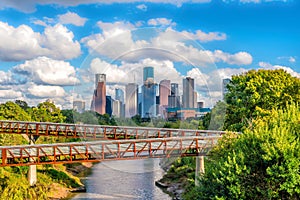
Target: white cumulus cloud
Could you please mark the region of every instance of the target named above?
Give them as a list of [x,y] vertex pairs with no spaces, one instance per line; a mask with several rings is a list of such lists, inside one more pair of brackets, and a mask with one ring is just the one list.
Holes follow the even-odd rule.
[[0,98],[5,99],[16,99],[22,97],[22,93],[18,91],[15,91],[10,89],[8,90],[0,90]]
[[6,72],[4,71],[0,71],[0,84],[2,85],[6,85],[14,83],[15,81],[12,76],[12,73],[10,71]]
[[65,24],[72,24],[76,26],[84,26],[84,25],[87,20],[87,18],[80,17],[77,13],[72,12],[68,12],[62,15],[58,15],[58,16],[60,23]]
[[22,74],[26,76],[30,79],[35,83],[39,84],[54,85],[60,85],[62,86],[78,84],[80,82],[79,81],[76,77],[76,72],[74,67],[69,64],[71,63],[63,61],[55,60],[45,57],[38,57],[38,58],[31,60],[27,61],[23,64],[18,65],[13,68],[16,73]]
[[34,96],[35,97],[42,98],[46,98],[63,97],[65,95],[65,91],[62,87],[58,86],[54,86],[40,85],[34,85],[34,84],[28,88],[28,90],[29,94]]
[[173,26],[177,24],[173,22],[172,21],[171,19],[163,18],[151,18],[153,19],[149,19],[147,23],[149,24],[147,25],[156,26],[166,26],[173,25]]
[[261,61],[263,62],[259,62],[258,64],[261,68],[268,69],[282,69],[286,71],[286,72],[291,74],[291,75],[295,77],[300,78],[300,74],[292,69],[291,67],[279,65],[272,65],[271,63],[265,62]]
[[53,26],[47,26],[43,33],[35,32],[32,29],[32,28],[26,25],[21,25],[17,27],[14,27],[6,23],[0,21],[0,59],[6,61],[17,61],[31,59],[40,56],[46,56],[57,59],[69,59],[74,58],[80,55],[81,53],[80,45],[78,41],[74,41],[74,34],[64,26],[60,24],[57,24]]
[[135,7],[143,11],[147,11],[147,6],[144,4],[140,4]]
[[[247,52],[237,52],[233,54],[227,53],[220,50],[211,51],[203,49],[196,41],[205,41],[222,40],[226,39],[226,34],[218,32],[210,32],[206,33],[198,29],[195,33],[187,32],[188,31],[179,32],[169,27],[155,35],[151,36],[147,39],[139,39],[136,35],[133,24],[127,22],[119,21],[112,23],[105,23],[101,21],[97,23],[101,29],[102,33],[91,35],[82,39],[81,42],[85,44],[91,51],[95,50],[99,55],[106,56],[112,59],[119,59],[128,62],[137,62],[140,60],[148,58],[162,60],[169,60],[179,62],[183,62],[187,64],[198,65],[210,65],[216,62],[224,62],[231,65],[248,65],[252,63],[253,57]],[[187,41],[191,42],[195,45],[188,44]],[[133,34],[135,34],[135,39],[133,39]],[[144,28],[143,31],[147,32]]]

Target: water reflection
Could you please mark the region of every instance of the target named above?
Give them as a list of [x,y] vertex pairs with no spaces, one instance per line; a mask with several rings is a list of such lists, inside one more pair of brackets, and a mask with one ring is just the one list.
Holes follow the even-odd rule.
[[101,199],[105,200],[114,199],[131,200],[135,199],[140,200],[170,200],[171,198],[166,194],[162,192],[159,188],[155,186],[155,181],[160,179],[163,175],[163,171],[159,165],[159,159],[148,159],[144,160],[118,161],[113,161],[105,162],[97,164],[93,167],[92,174],[86,178],[85,182],[87,189],[87,193],[77,194],[73,199],[78,199],[82,200],[87,199]]

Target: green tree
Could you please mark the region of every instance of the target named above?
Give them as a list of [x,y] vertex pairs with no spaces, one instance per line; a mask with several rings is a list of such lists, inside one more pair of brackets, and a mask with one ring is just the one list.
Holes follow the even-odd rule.
[[25,111],[17,104],[13,102],[9,101],[3,104],[0,104],[0,119],[10,120],[25,121],[30,121],[31,119],[30,115]]
[[86,111],[78,115],[75,115],[74,118],[75,123],[92,124],[97,125],[98,123],[97,113],[93,111]]
[[[5,120],[28,121],[31,121],[31,118],[29,114],[23,110],[20,106],[13,102],[9,101],[3,104],[0,104],[0,119]],[[20,135],[12,134],[0,134],[0,145],[18,145],[27,143],[25,139]]]
[[288,102],[299,102],[300,98],[300,80],[281,69],[273,70],[267,70],[261,69],[259,70],[252,70],[240,75],[233,76],[231,82],[227,86],[229,91],[226,95],[227,113],[225,124],[225,128],[232,130],[239,131],[247,127],[248,123],[254,118],[258,116],[265,115],[274,108],[284,108]]
[[200,179],[200,186],[185,195],[186,199],[283,199],[300,199],[300,143],[299,139],[300,127],[299,123],[300,115],[300,111],[299,107],[292,104],[287,106],[286,110],[272,110],[268,116],[260,117],[252,121],[252,127],[246,129],[244,133],[240,135],[229,135],[223,138],[216,147],[210,154],[209,158],[206,162],[206,172]]
[[48,122],[63,123],[65,119],[65,118],[58,107],[54,106],[56,105],[50,102],[44,102],[39,104],[38,105],[38,106],[31,109],[31,115],[33,120],[37,122]]
[[212,130],[222,130],[224,125],[226,114],[226,107],[227,107],[226,103],[222,101],[218,101],[212,110],[204,116],[203,121],[203,125],[205,129]]
[[71,109],[65,109],[67,110],[62,110],[61,112],[62,114],[65,118],[64,122],[67,123],[75,123],[74,119],[78,119],[80,115],[81,114],[76,111]]
[[27,110],[29,107],[26,101],[20,100],[16,100],[15,103],[21,107],[24,111],[28,111]]

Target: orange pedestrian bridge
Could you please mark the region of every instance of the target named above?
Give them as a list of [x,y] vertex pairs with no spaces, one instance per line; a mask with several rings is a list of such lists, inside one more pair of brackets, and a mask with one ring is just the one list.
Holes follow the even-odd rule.
[[[199,163],[198,170],[204,172],[204,157],[208,151],[214,147],[225,132],[221,131],[205,130],[172,129],[164,128],[131,127],[119,126],[94,125],[74,124],[67,124],[39,122],[6,121],[0,120],[0,134],[21,134],[29,139],[30,145],[4,146],[0,146],[0,166],[21,166],[28,165],[33,166],[43,164],[58,164],[82,162],[99,162],[109,160],[122,160],[133,159],[156,158],[166,158],[174,156],[180,157],[193,156],[200,158]],[[71,138],[79,138],[82,140],[77,142],[46,144],[34,144],[36,139],[41,136],[49,136]],[[36,183],[36,174],[33,180],[30,174],[30,184]],[[33,168],[29,173],[35,173]]]

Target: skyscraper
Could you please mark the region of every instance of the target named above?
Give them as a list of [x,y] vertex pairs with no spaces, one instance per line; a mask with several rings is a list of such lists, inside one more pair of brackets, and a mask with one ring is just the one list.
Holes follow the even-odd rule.
[[159,98],[160,106],[164,106],[167,107],[168,105],[168,97],[170,94],[170,80],[162,80],[159,85]]
[[168,107],[171,108],[175,108],[180,107],[180,99],[178,89],[178,84],[176,83],[171,83],[171,95],[168,96]]
[[73,104],[73,110],[77,111],[77,112],[81,113],[85,111],[85,102],[83,101],[76,100],[78,101],[74,101]]
[[179,96],[178,88],[178,84],[176,83],[171,83],[171,95],[174,96]]
[[137,107],[138,99],[138,85],[134,83],[130,83],[125,86],[126,99],[125,102],[125,116],[127,117],[131,117],[137,115],[138,111],[138,105]]
[[198,95],[196,91],[194,91],[194,101],[193,108],[197,108],[197,101]]
[[120,102],[124,103],[124,91],[122,89],[118,88],[116,88],[115,91],[115,100],[119,100]]
[[112,115],[114,115],[116,117],[121,117],[121,113],[122,105],[121,101],[118,100],[114,100],[113,103],[113,108]]
[[113,107],[113,103],[114,101],[111,96],[106,96],[106,102],[105,113],[109,115],[110,117],[112,115]]
[[154,68],[152,67],[144,67],[143,72],[143,78],[144,84],[146,81],[154,83]]
[[156,94],[157,84],[144,84],[142,87],[142,96],[141,113],[142,113],[141,117],[144,118],[148,118],[155,117],[156,115]]
[[94,91],[93,98],[92,102],[91,109],[92,110],[99,113],[100,114],[105,114],[106,104],[106,75],[104,74],[96,74],[95,77],[95,84],[96,88]]
[[144,118],[155,117],[156,115],[156,94],[157,84],[154,84],[154,71],[153,67],[145,67],[143,70],[143,79],[144,83],[142,87],[142,93],[141,112],[141,117]]
[[184,109],[185,108],[194,108],[194,79],[190,77],[185,77],[187,78],[183,79],[183,97],[182,101]]

